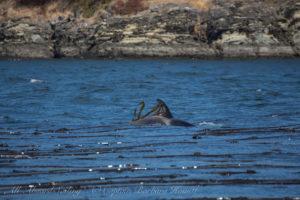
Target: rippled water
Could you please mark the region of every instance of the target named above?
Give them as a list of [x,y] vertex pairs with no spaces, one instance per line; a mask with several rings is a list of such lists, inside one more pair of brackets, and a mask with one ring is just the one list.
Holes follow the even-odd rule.
[[[20,198],[57,199],[58,197],[71,199],[124,198],[168,198],[245,196],[250,197],[300,197],[300,65],[299,60],[227,60],[209,61],[176,59],[172,60],[143,60],[41,60],[19,61],[0,61],[0,181],[0,196],[7,198]],[[133,126],[127,124],[133,119],[133,111],[141,100],[146,102],[146,110],[150,110],[156,103],[157,98],[164,99],[174,116],[194,124],[193,128],[149,126]]]

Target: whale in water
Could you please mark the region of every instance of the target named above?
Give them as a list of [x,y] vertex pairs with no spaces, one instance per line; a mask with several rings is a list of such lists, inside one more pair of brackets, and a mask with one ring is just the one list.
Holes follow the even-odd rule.
[[157,99],[158,105],[158,111],[153,115],[147,118],[141,119],[134,121],[131,122],[131,124],[136,125],[157,125],[176,126],[183,126],[188,127],[193,126],[193,125],[185,121],[174,118],[166,104],[161,100],[159,99]]

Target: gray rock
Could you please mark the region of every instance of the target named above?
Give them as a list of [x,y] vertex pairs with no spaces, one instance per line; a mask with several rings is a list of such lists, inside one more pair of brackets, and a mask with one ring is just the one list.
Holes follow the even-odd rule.
[[291,46],[262,46],[258,48],[258,56],[263,57],[285,57],[296,56],[296,54]]
[[[9,44],[11,45],[2,46],[1,56],[3,57],[22,58],[44,58],[42,59],[49,58],[47,59],[55,57],[51,46],[47,46],[38,44]],[[1,50],[1,46],[0,48]]]
[[60,57],[78,57],[80,54],[80,49],[78,47],[74,46],[62,46],[64,47],[60,47],[59,52]]
[[257,48],[256,46],[248,45],[229,45],[225,46],[222,46],[222,49],[220,53],[221,56],[227,58],[247,58],[256,57],[257,55]]
[[73,14],[75,18],[79,18],[81,14],[81,10],[78,8],[79,9],[74,9],[73,12]]
[[33,34],[31,37],[32,42],[38,44],[44,44],[45,42],[43,38],[39,35],[37,34]]
[[63,21],[64,17],[62,16],[58,16],[54,21],[55,24],[60,22]]
[[300,31],[299,31],[293,34],[293,40],[295,44],[296,45],[300,46]]
[[158,5],[151,5],[150,8],[149,8],[151,12],[158,12],[160,8],[160,6]]

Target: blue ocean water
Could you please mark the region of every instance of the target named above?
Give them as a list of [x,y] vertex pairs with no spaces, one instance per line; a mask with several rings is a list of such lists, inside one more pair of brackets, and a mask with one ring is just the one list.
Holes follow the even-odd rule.
[[298,119],[293,116],[270,119],[261,116],[272,114],[293,113],[299,111],[300,103],[300,65],[299,60],[277,60],[219,61],[179,60],[109,60],[105,61],[93,60],[35,60],[31,61],[0,61],[0,70],[1,98],[0,102],[1,122],[2,126],[11,128],[23,126],[36,127],[50,127],[110,125],[131,120],[133,111],[141,100],[145,101],[149,109],[155,105],[157,97],[163,99],[173,111],[175,116],[183,118],[193,123],[200,123],[204,121],[223,121],[219,124],[230,126],[257,126],[269,124],[274,125],[290,123],[299,123]]
[[[0,61],[0,146],[1,153],[0,164],[0,196],[17,199],[31,198],[46,199],[67,198],[71,199],[124,198],[168,198],[245,196],[250,197],[300,197],[300,139],[299,135],[300,119],[300,61],[295,59],[221,60],[166,59],[157,60],[149,59],[116,59],[114,60],[26,60],[18,61],[4,60]],[[156,106],[156,98],[164,100],[175,117],[195,124],[195,128],[149,126],[138,127],[127,124],[133,119],[133,112],[141,100],[146,103],[145,112]]]

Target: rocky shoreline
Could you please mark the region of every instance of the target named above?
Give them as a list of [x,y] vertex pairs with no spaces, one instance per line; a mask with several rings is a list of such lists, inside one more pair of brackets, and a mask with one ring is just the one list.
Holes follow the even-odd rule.
[[34,23],[25,18],[12,20],[0,23],[0,57],[5,58],[92,58],[141,57],[182,57],[205,58],[240,58],[263,57],[300,57],[300,3],[295,0],[282,2],[276,6],[266,6],[263,1],[250,0],[245,3],[238,1],[227,1],[215,0],[213,9],[207,10],[198,10],[186,4],[177,4],[171,3],[153,6],[147,10],[130,17],[102,15],[99,23],[91,24],[84,22],[78,22],[75,17],[71,16],[65,19],[61,17],[53,21]]

